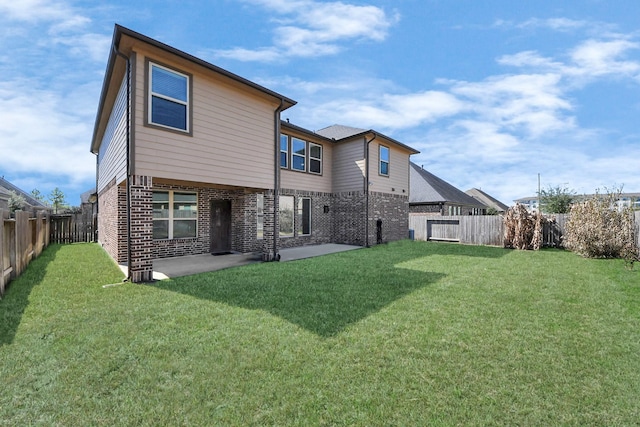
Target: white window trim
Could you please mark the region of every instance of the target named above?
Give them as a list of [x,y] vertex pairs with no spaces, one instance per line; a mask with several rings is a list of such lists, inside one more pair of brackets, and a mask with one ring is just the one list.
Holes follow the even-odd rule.
[[[168,218],[163,218],[153,219],[153,221],[168,221],[168,238],[153,239],[156,240],[171,240],[194,239],[198,237],[198,231],[199,227],[197,214],[198,210],[198,193],[190,191],[170,190],[162,190],[153,190],[153,192],[164,193],[168,193],[169,197],[168,206],[168,211],[169,215]],[[174,194],[175,192],[183,194],[190,194],[196,196],[196,218],[174,218]],[[196,225],[195,236],[191,237],[183,237],[175,238],[173,237],[174,225],[174,221],[195,221]]]
[[[289,156],[290,148],[290,139],[289,135],[281,133],[280,146],[280,160],[282,157],[282,153],[285,153],[285,157],[287,164],[283,166],[281,163],[280,166],[283,169],[290,169],[290,160]],[[282,137],[286,138],[287,142],[287,146],[286,150],[282,150]]]
[[[323,146],[312,142],[308,142],[308,148],[307,146],[309,161],[308,160],[309,165],[309,169],[308,172],[312,174],[321,175],[322,175],[323,171],[323,163],[322,159],[323,155]],[[311,171],[311,160],[319,161],[320,166],[320,170],[319,172],[315,172]],[[320,148],[320,158],[312,157],[311,154],[311,148],[315,146]]]
[[[299,218],[300,216],[300,224],[295,224],[299,227],[296,227],[296,232],[298,236],[308,236],[312,235],[312,201],[311,197],[298,197],[298,202],[297,211],[300,210]],[[309,223],[309,233],[305,233],[302,229],[302,225],[303,223],[302,218],[304,214],[303,204],[303,200],[309,200],[309,213],[308,211],[309,217],[308,219]],[[297,231],[299,228],[301,231],[299,234]],[[298,215],[295,216],[298,218]]]
[[[390,174],[390,159],[391,151],[389,147],[383,145],[379,145],[378,159],[379,161],[379,174],[382,176],[389,176]],[[386,149],[389,155],[389,160],[382,160],[382,156],[381,156],[383,148]],[[387,173],[383,173],[382,170],[382,166],[383,162],[387,164]]]
[[[291,137],[289,146],[291,154],[290,163],[290,170],[300,172],[307,172],[308,168],[307,167],[308,159],[307,161],[308,153],[308,142],[300,138]],[[305,155],[296,154],[294,150],[294,140],[296,140],[304,143],[305,149]],[[304,161],[304,169],[298,169],[294,167],[294,160],[293,162],[294,157],[302,157]]]
[[[148,81],[148,115],[147,119],[149,124],[160,127],[172,130],[186,133],[190,133],[190,107],[189,109],[190,101],[190,76],[186,74],[150,61],[149,60]],[[169,126],[159,123],[153,122],[152,100],[154,96],[180,104],[185,105],[186,110],[185,129]],[[161,94],[153,92],[153,67],[157,67],[167,71],[181,76],[186,78],[186,94],[187,102]]]

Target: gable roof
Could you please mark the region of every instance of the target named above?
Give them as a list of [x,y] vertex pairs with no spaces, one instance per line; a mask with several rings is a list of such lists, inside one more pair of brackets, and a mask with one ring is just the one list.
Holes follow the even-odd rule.
[[99,145],[98,137],[101,120],[104,120],[103,116],[105,103],[110,90],[117,90],[120,88],[110,88],[111,79],[117,67],[124,68],[126,64],[121,60],[117,62],[118,54],[115,49],[120,49],[123,37],[129,37],[170,53],[232,80],[252,89],[278,100],[282,101],[283,105],[282,109],[286,109],[296,104],[297,102],[287,97],[249,80],[180,50],[161,42],[117,24],[115,24],[109,57],[104,77],[94,128],[91,145],[91,152],[96,153]]
[[0,177],[0,193],[4,193],[10,196],[12,192],[13,192],[24,197],[26,203],[32,207],[47,208],[47,206],[26,192],[4,179],[4,177]]
[[474,207],[482,208],[486,208],[486,206],[467,194],[440,178],[425,170],[413,162],[410,162],[410,188],[409,203],[414,204],[437,203],[445,203],[445,202]]
[[407,150],[412,154],[418,154],[419,151],[379,132],[369,128],[369,130],[341,125],[335,124],[316,131],[316,133],[327,138],[333,139],[339,142],[359,137],[363,137],[368,134],[373,134],[381,137]]
[[466,191],[466,193],[476,199],[480,202],[489,207],[494,207],[497,211],[502,212],[508,210],[508,206],[493,197],[481,190],[476,188],[473,188]]

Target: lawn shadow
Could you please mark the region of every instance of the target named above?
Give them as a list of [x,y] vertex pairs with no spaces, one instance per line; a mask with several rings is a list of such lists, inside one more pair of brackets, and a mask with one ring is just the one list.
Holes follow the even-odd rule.
[[13,342],[24,313],[29,303],[29,297],[34,287],[41,284],[45,276],[48,264],[54,260],[60,247],[59,245],[51,245],[42,252],[39,257],[32,261],[23,272],[20,276],[12,280],[8,285],[4,296],[0,302],[0,345],[10,344]]
[[444,275],[440,273],[414,271],[396,267],[395,264],[406,260],[404,256],[397,257],[385,250],[370,248],[285,263],[255,264],[243,267],[155,282],[153,287],[252,310],[263,310],[299,326],[322,337],[335,336],[349,326],[379,311],[405,296],[440,280]]

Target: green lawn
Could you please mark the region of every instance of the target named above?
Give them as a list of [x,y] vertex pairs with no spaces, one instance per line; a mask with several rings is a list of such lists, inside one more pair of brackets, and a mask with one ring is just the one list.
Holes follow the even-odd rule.
[[410,426],[435,425],[638,425],[640,418],[640,270],[627,270],[621,260],[588,260],[564,251],[517,252],[496,248],[403,241],[381,246],[292,262],[258,264],[145,285],[126,284],[104,288],[123,279],[117,267],[97,244],[51,245],[9,288],[0,305],[0,425],[122,426],[197,425],[300,425]]

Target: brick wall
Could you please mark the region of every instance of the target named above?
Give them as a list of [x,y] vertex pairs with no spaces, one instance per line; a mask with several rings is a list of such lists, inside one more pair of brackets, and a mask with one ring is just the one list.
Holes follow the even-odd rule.
[[371,192],[369,196],[369,243],[372,245],[377,243],[377,223],[379,219],[382,220],[381,227],[381,238],[383,243],[386,242],[404,239],[408,238],[408,219],[409,211],[408,196],[385,193]]
[[[152,182],[152,177],[148,176],[132,176],[130,188],[131,218],[130,222],[131,230],[131,258],[129,268],[129,274],[133,282],[144,282],[152,280],[154,251],[154,247],[152,235],[153,231]],[[126,237],[126,233],[122,235]]]
[[410,205],[409,210],[412,213],[426,213],[436,215],[443,215],[443,206],[439,204],[421,204],[419,205]]
[[337,193],[333,195],[333,203],[331,207],[333,225],[332,240],[335,243],[365,246],[365,229],[366,201],[364,192],[353,191],[347,192]]
[[102,191],[98,197],[99,212],[98,221],[98,241],[104,248],[109,255],[117,262],[123,264],[127,262],[127,244],[125,239],[120,238],[120,236],[126,236],[126,189],[123,185],[117,186],[114,181]]

